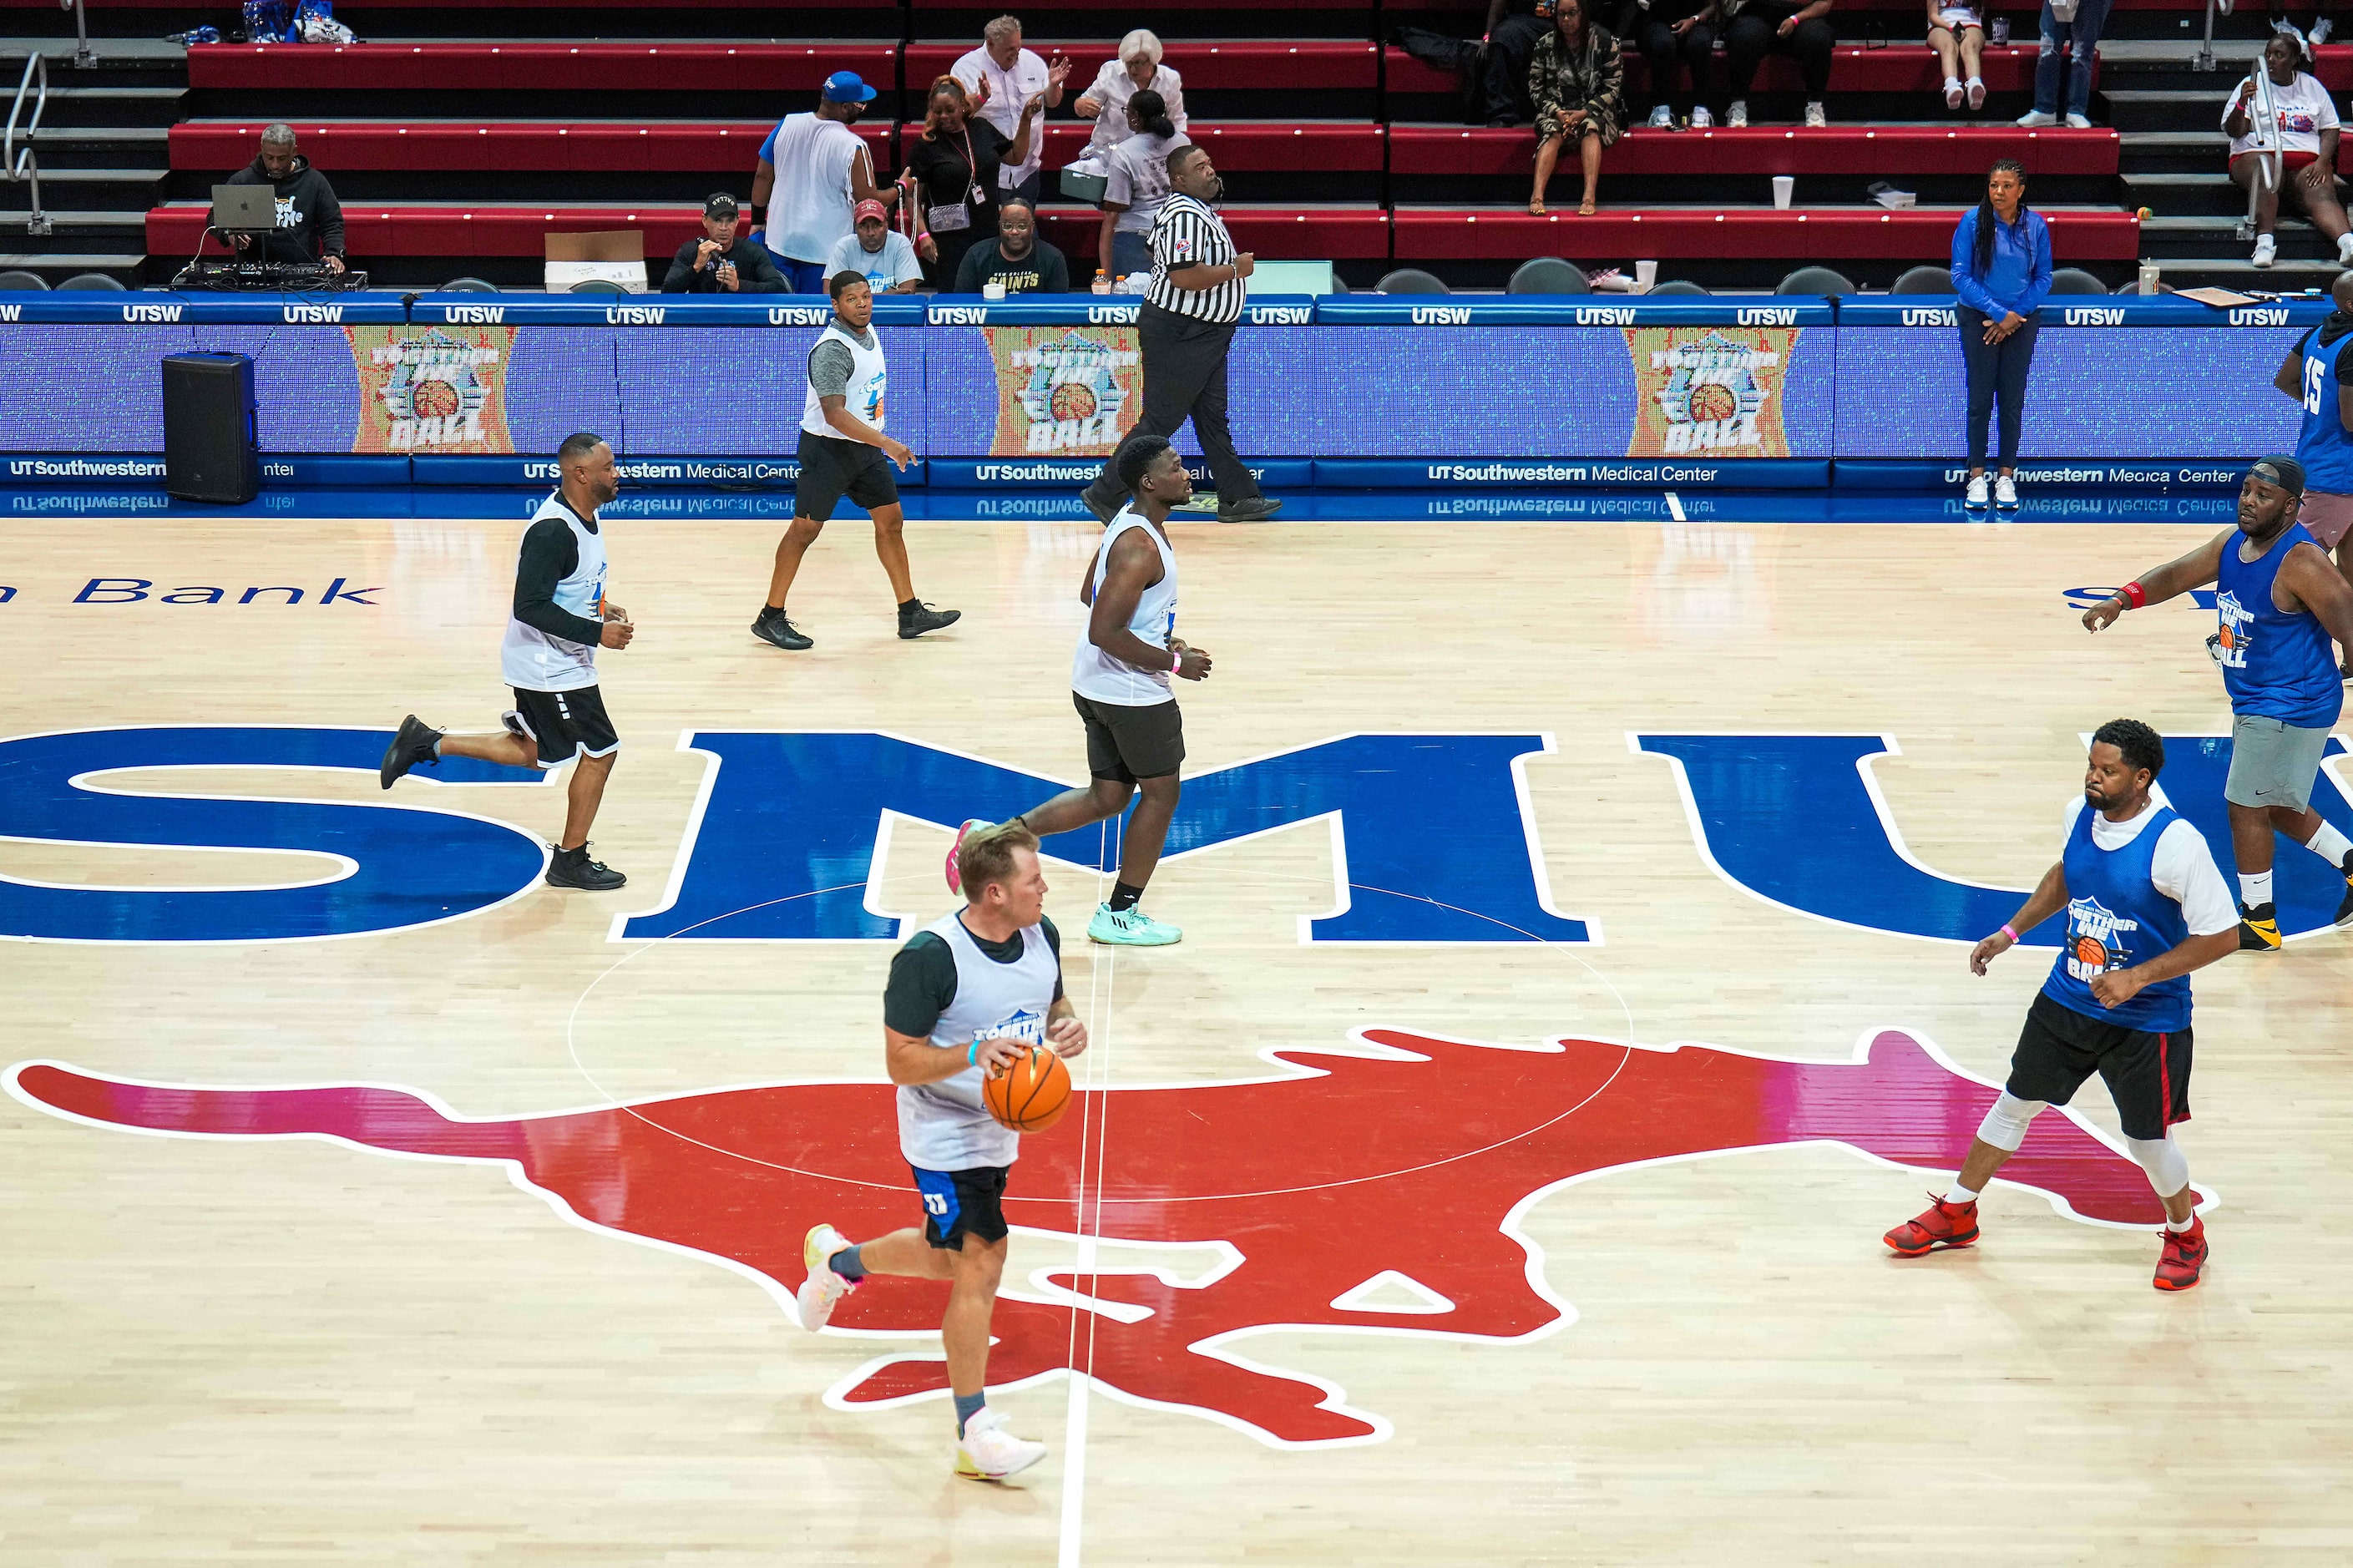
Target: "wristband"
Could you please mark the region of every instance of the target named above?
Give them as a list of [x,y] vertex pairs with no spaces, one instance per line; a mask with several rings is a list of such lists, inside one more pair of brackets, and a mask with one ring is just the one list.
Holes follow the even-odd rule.
[[977,1067],[977,1048],[979,1043],[976,1039],[968,1046],[967,1056],[968,1065]]
[[1171,674],[1181,672],[1182,655],[1181,651],[1170,650],[1172,654],[1172,660]]
[[2147,603],[2146,592],[2138,582],[2135,581],[2126,584],[2120,592],[2120,595],[2126,600],[2130,607],[2135,609],[2145,607]]
[[2014,945],[2019,944],[2022,940],[2019,932],[2010,924],[2006,922],[2000,928],[2001,934],[2005,935]]

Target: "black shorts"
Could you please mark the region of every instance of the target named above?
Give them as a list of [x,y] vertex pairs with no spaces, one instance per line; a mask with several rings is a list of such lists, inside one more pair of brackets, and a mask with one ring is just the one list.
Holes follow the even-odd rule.
[[967,1232],[988,1244],[1006,1238],[1009,1230],[1001,1207],[1011,1168],[984,1166],[952,1172],[936,1172],[911,1166],[924,1211],[926,1241],[934,1248],[958,1251]]
[[2192,1030],[2165,1033],[2139,1030],[2090,1017],[2040,994],[2030,1009],[2013,1059],[2006,1091],[2017,1098],[2065,1105],[2089,1076],[2096,1070],[2107,1085],[2127,1139],[2163,1140],[2170,1124],[2189,1120],[2189,1089],[2192,1062]]
[[1090,773],[1094,778],[1133,784],[1139,780],[1176,774],[1186,755],[1178,705],[1174,700],[1140,706],[1098,702],[1073,691],[1074,705],[1085,727]]
[[869,512],[900,502],[892,464],[879,448],[860,442],[819,437],[803,429],[797,446],[799,473],[795,494],[795,514],[822,522],[829,519],[843,496]]
[[600,758],[617,752],[620,743],[596,684],[573,689],[554,692],[512,689],[517,703],[506,728],[535,742],[538,749],[537,766],[543,770],[558,768],[581,754]]

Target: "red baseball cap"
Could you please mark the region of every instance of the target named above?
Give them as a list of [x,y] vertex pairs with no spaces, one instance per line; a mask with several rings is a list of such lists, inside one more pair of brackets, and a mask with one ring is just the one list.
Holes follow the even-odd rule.
[[889,214],[888,209],[882,202],[872,198],[859,202],[854,209],[853,222],[860,222],[870,217],[888,222]]

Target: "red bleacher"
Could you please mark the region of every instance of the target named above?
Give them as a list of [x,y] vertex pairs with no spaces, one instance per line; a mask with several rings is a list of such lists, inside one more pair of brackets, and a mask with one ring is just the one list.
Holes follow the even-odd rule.
[[795,43],[560,43],[504,41],[496,42],[363,43],[349,45],[200,45],[188,49],[189,83],[197,89],[378,89],[786,90],[813,92],[832,72],[848,68],[881,84],[895,80],[899,45],[863,39]]
[[[354,121],[294,123],[304,154],[322,169],[340,171],[516,171],[716,172],[748,177],[775,121],[619,123],[536,121],[479,122],[419,121],[401,124]],[[168,143],[174,170],[229,171],[251,162],[262,126],[257,122],[188,120],[173,126]],[[878,171],[896,168],[892,127],[887,123],[851,127],[872,153]]]
[[[1872,208],[1819,208],[1809,211],[1679,209],[1609,210],[1584,217],[1556,212],[1544,216],[1498,211],[1401,207],[1394,214],[1394,258],[1399,261],[1448,260],[1512,261],[1532,257],[1683,258],[1739,256],[1839,263],[1842,258],[1941,260],[1947,256],[1961,208],[1917,208],[1894,214]],[[2129,212],[2041,210],[2049,224],[2054,254],[2060,262],[2132,260],[2138,253],[2138,218]]]
[[[1603,154],[1604,175],[1848,175],[1861,169],[1885,175],[1980,174],[1999,157],[2015,157],[2033,174],[2115,175],[2119,166],[2120,137],[2113,130],[2027,132],[2010,125],[1954,127],[1927,125],[1843,127],[1810,130],[1773,127],[1678,132],[1643,128],[1630,132]],[[1535,142],[1529,128],[1460,128],[1398,124],[1388,129],[1389,169],[1396,174],[1485,175],[1526,174]]]
[[[1190,138],[1209,149],[1219,169],[1237,172],[1314,168],[1334,171],[1378,172],[1385,166],[1385,128],[1368,121],[1225,121],[1215,124],[1194,123]],[[1089,143],[1092,129],[1087,122],[1050,121],[1043,166],[1059,169],[1075,159]],[[901,167],[923,132],[922,122],[910,121],[900,127]]]
[[[645,232],[648,257],[666,260],[687,240],[702,237],[700,206],[692,204],[651,204],[638,206],[531,205],[416,202],[343,205],[348,252],[364,261],[367,257],[543,257],[545,233],[639,229]],[[149,210],[146,226],[148,248],[152,254],[184,257],[195,254],[209,214],[206,203],[177,203]]]
[[[1935,52],[1923,45],[1909,45],[1879,48],[1840,47],[1834,53],[1830,89],[1833,94],[1868,92],[1938,94],[1943,74]],[[1388,91],[1399,94],[1454,94],[1459,88],[1457,78],[1390,46],[1383,57]],[[2031,91],[2037,47],[2014,46],[1984,49],[1981,71],[1990,91]],[[1775,55],[1765,61],[1756,80],[1757,91],[1797,92],[1804,85],[1794,60]],[[1647,79],[1641,55],[1629,51],[1624,55],[1629,89],[1640,91]],[[1936,97],[1933,107],[1942,112],[1941,97]]]
[[[1380,53],[1374,44],[1360,41],[1291,39],[1197,39],[1166,41],[1163,64],[1177,71],[1188,91],[1294,88],[1372,89],[1379,84]],[[1060,52],[1076,63],[1067,92],[1075,97],[1092,79],[1094,68],[1115,55],[1116,40],[1102,39],[1060,42],[1025,37],[1025,46],[1046,58]],[[904,46],[904,79],[913,92],[949,70],[955,61],[976,46],[972,43],[913,42]]]

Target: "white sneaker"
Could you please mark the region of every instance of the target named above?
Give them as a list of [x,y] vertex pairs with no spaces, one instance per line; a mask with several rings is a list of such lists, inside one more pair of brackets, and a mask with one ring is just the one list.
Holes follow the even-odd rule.
[[2330,17],[2324,16],[2317,19],[2306,36],[2306,40],[2312,47],[2317,47],[2326,43],[2333,34],[2333,23]]
[[1804,108],[1803,124],[1809,128],[1827,128],[1826,108],[1821,101],[1809,101]]
[[1136,907],[1114,911],[1107,901],[1100,904],[1087,929],[1087,936],[1094,942],[1111,945],[1145,946],[1171,945],[1182,940],[1181,929],[1152,919]]
[[986,1406],[965,1421],[963,1434],[957,1441],[955,1468],[956,1475],[969,1479],[1002,1481],[1040,1461],[1050,1450],[1046,1445],[1018,1437],[1004,1429],[1005,1418]]
[[1672,111],[1667,104],[1662,103],[1653,108],[1648,121],[1649,128],[1659,130],[1669,130],[1672,128],[1673,121]]
[[2252,264],[2258,268],[2267,268],[2274,265],[2276,255],[2276,242],[2274,234],[2258,235],[2252,258]]
[[2093,122],[2084,114],[2071,112],[2065,117],[2064,122],[2067,128],[2077,130],[2088,130],[2093,128]]
[[1949,76],[1945,79],[1943,90],[1946,105],[1948,110],[1957,110],[1963,103],[1964,90],[1960,79]]
[[857,1288],[856,1283],[834,1272],[828,1262],[834,1255],[852,1245],[828,1224],[819,1224],[806,1235],[803,1258],[807,1273],[797,1294],[797,1305],[802,1328],[813,1332],[824,1328],[838,1303]]
[[2020,505],[2013,479],[2007,474],[1997,477],[1993,488],[1993,502],[1997,509],[2006,510],[2016,510]]
[[2340,237],[2337,248],[2338,258],[2340,267],[2353,268],[2353,232],[2349,232],[2346,236]]
[[1734,129],[1744,129],[1748,127],[1748,112],[1745,100],[1736,100],[1730,103],[1726,119],[1726,127]]
[[1972,510],[1983,510],[1989,505],[1989,494],[1988,479],[1981,473],[1969,478],[1965,499],[1965,506]]
[[1702,105],[1694,108],[1689,122],[1691,128],[1694,130],[1706,130],[1714,128],[1715,122],[1712,113],[1705,106]]
[[2284,15],[2272,20],[2272,28],[2274,32],[2284,35],[2295,40],[2300,44],[2306,42],[2306,35],[2295,27]]
[[2020,128],[2032,129],[2046,128],[2057,125],[2060,121],[2057,115],[2035,110],[2019,117],[2015,122]]
[[1981,78],[1972,76],[1966,83],[1967,102],[1969,110],[1975,111],[1982,110],[1987,95],[1987,88]]

